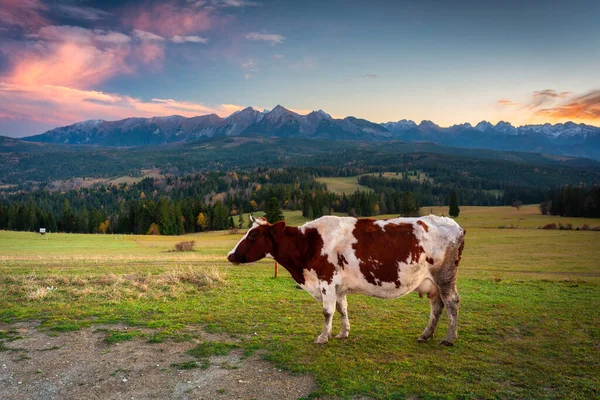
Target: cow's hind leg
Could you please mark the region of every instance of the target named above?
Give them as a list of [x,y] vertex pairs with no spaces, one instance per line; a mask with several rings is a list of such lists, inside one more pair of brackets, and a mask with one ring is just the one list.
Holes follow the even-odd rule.
[[338,312],[340,313],[342,321],[342,326],[341,330],[339,334],[334,337],[337,339],[344,339],[348,337],[350,329],[350,325],[347,312],[347,299],[345,294],[337,296],[336,307]]
[[453,346],[453,343],[457,336],[457,325],[458,313],[460,298],[455,286],[454,286],[448,290],[442,290],[441,296],[447,311],[449,322],[447,334],[445,338],[441,343],[441,345],[449,346]]
[[335,311],[336,303],[336,297],[335,290],[328,286],[322,289],[323,293],[322,297],[323,303],[323,314],[325,319],[322,333],[319,335],[315,341],[315,343],[322,344],[327,343],[330,337],[331,337],[333,316]]
[[435,293],[434,295],[429,298],[430,302],[430,318],[428,324],[423,332],[417,339],[418,342],[425,342],[432,338],[438,322],[444,308],[444,303],[439,293]]

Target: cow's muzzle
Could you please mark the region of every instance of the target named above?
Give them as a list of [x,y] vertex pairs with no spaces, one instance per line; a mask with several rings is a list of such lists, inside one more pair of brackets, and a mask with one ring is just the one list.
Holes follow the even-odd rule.
[[229,262],[233,263],[234,264],[239,264],[245,261],[239,256],[235,253],[230,253],[227,258]]

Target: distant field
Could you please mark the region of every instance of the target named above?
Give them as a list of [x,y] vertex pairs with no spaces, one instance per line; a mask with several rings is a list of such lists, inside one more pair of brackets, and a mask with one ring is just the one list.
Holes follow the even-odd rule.
[[[153,329],[160,335],[184,334],[197,325],[213,333],[233,335],[247,351],[268,350],[266,357],[281,368],[314,375],[319,385],[314,397],[433,398],[560,398],[587,399],[600,397],[600,313],[600,232],[536,229],[547,223],[600,226],[600,220],[538,216],[536,206],[525,206],[519,210],[509,207],[463,207],[458,221],[467,231],[465,248],[459,270],[458,288],[461,295],[458,342],[452,349],[437,345],[447,326],[443,316],[434,342],[419,345],[415,340],[426,324],[430,310],[427,300],[411,295],[399,300],[383,300],[362,296],[349,296],[349,311],[352,329],[349,339],[318,346],[312,343],[322,325],[321,306],[303,291],[298,291],[286,271],[280,270],[280,279],[272,279],[273,267],[270,259],[246,266],[231,266],[223,257],[242,236],[220,231],[175,237],[116,235],[37,234],[0,231],[0,322],[40,319],[47,328],[70,329],[101,323],[121,323]],[[178,241],[196,240],[196,250],[188,253],[169,252]],[[299,212],[284,213],[290,225],[304,222]],[[447,214],[447,208],[432,208],[435,214]],[[339,314],[334,319],[335,330],[339,328]],[[519,229],[498,228],[512,225]]]
[[333,192],[339,194],[344,194],[348,195],[353,193],[357,191],[371,191],[371,189],[363,185],[359,185],[357,181],[358,177],[329,177],[317,178],[317,182],[318,181],[326,184],[328,189]]

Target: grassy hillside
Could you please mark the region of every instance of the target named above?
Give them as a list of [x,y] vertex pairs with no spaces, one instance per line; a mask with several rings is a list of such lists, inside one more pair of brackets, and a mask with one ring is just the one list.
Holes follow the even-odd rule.
[[368,187],[361,185],[357,184],[357,177],[355,176],[353,177],[325,177],[317,178],[317,182],[318,181],[327,185],[328,190],[340,195],[343,194],[349,195],[357,191],[371,191]]
[[[0,178],[0,183],[22,183],[30,181],[62,180],[76,177],[111,178],[126,176],[143,176],[143,170],[157,168],[163,173],[178,175],[210,170],[236,170],[268,165],[275,168],[286,166],[302,166],[359,167],[372,166],[384,168],[409,162],[416,171],[431,168],[432,163],[441,163],[448,168],[462,168],[470,171],[489,170],[513,178],[536,169],[540,179],[544,181],[552,180],[560,183],[579,182],[574,176],[585,182],[597,181],[600,173],[600,162],[586,159],[552,157],[539,154],[451,148],[429,143],[407,143],[401,142],[377,143],[258,137],[226,138],[218,137],[198,142],[175,143],[167,145],[120,149],[85,146],[41,145],[17,141],[17,145],[3,146],[0,139],[0,168],[5,173]],[[403,155],[407,155],[408,159],[403,161]]]
[[[272,261],[265,260],[252,265],[232,266],[223,257],[242,236],[225,232],[211,232],[180,237],[53,234],[42,236],[31,233],[0,232],[0,319],[5,322],[24,319],[41,319],[47,328],[71,329],[103,322],[119,322],[153,328],[166,339],[196,325],[238,337],[246,350],[267,349],[267,358],[292,371],[314,374],[320,386],[315,396],[367,396],[381,398],[579,398],[594,398],[600,394],[597,371],[600,367],[599,346],[600,269],[598,265],[600,232],[535,230],[536,226],[549,222],[565,222],[562,218],[537,216],[532,206],[520,209],[464,207],[458,220],[467,230],[466,245],[457,283],[462,298],[458,341],[452,349],[437,345],[447,325],[443,318],[434,342],[420,345],[414,341],[428,321],[429,303],[414,294],[399,300],[381,300],[363,296],[349,296],[349,310],[352,327],[351,338],[318,347],[312,343],[322,324],[321,306],[306,293],[298,290],[285,270],[278,279],[272,279]],[[196,251],[185,253],[168,252],[180,240],[196,240]],[[285,213],[289,223],[298,224],[304,219],[297,213]],[[496,229],[498,225],[519,221],[520,229]],[[571,219],[573,225],[598,222]],[[340,319],[335,315],[336,330]]]

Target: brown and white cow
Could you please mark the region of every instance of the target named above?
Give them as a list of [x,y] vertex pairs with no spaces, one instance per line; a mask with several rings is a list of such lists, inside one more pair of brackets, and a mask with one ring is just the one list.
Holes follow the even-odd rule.
[[452,345],[457,336],[457,324],[459,297],[456,287],[457,269],[464,243],[464,230],[451,218],[433,216],[384,220],[358,219],[350,217],[325,216],[297,228],[288,226],[283,222],[271,224],[264,219],[252,219],[253,225],[228,255],[228,260],[234,264],[255,262],[267,256],[272,257],[289,271],[298,284],[318,301],[322,301],[325,324],[315,343],[326,343],[331,336],[333,315],[336,307],[342,318],[342,328],[336,338],[348,338],[350,326],[348,318],[346,295],[352,293],[364,294],[382,298],[397,298],[413,292],[428,296],[431,306],[429,323],[417,340],[426,341],[432,337],[440,316],[445,305],[449,319],[449,327],[442,345]]

